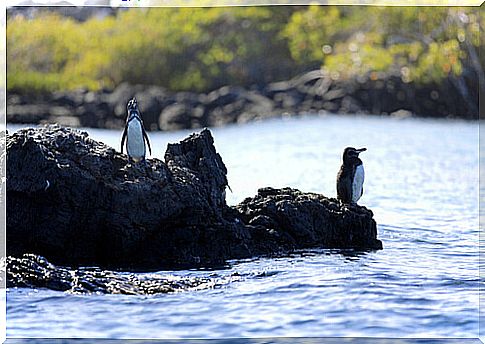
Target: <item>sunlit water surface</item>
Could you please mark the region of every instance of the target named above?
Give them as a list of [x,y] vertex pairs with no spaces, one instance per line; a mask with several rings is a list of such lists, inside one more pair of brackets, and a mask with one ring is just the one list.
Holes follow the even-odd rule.
[[[322,116],[272,120],[259,123],[213,129],[216,147],[228,169],[228,179],[233,192],[227,194],[228,204],[235,204],[256,193],[259,187],[268,186],[279,187],[290,186],[301,190],[335,196],[335,180],[344,146],[367,147],[362,156],[366,173],[364,195],[359,203],[373,210],[378,226],[378,236],[383,242],[384,250],[363,254],[339,254],[323,250],[300,252],[284,258],[231,261],[227,270],[158,272],[180,276],[227,276],[237,272],[248,277],[220,288],[153,296],[75,295],[47,290],[11,289],[7,291],[7,337],[198,338],[288,336],[433,337],[478,337],[478,290],[480,283],[478,271],[478,123],[367,117]],[[162,158],[167,143],[182,140],[189,131],[150,133],[154,157]],[[121,132],[89,129],[90,136],[119,149]]]

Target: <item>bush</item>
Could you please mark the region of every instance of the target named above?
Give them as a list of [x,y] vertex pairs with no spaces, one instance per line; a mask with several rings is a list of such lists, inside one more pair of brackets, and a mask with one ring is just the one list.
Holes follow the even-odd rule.
[[207,91],[226,84],[247,86],[288,79],[303,71],[323,66],[325,71],[334,77],[347,78],[375,75],[400,75],[404,82],[414,81],[420,83],[439,82],[451,76],[456,78],[469,71],[480,75],[481,66],[485,65],[485,54],[478,54],[484,45],[479,36],[485,17],[485,13],[472,8],[374,7],[302,6],[186,8],[163,8],[118,10],[117,15],[101,19],[95,18],[81,22],[47,12],[28,20],[19,16],[7,18],[7,90],[30,91],[47,91],[83,87],[95,90],[105,87],[111,88],[122,82],[160,85],[175,90]]

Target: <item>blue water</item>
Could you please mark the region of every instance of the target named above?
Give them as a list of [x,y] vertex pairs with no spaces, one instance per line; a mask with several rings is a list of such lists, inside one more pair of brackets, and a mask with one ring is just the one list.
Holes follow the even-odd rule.
[[[363,254],[342,254],[321,250],[298,252],[286,258],[231,261],[226,270],[159,272],[160,275],[193,276],[214,276],[223,280],[237,271],[241,279],[209,289],[152,296],[77,295],[40,289],[11,289],[7,291],[7,337],[195,338],[301,336],[416,337],[478,337],[479,298],[478,243],[479,234],[478,215],[478,123],[412,119],[403,120],[375,117],[316,116],[273,120],[251,124],[213,129],[216,147],[228,169],[228,177],[233,193],[228,192],[227,201],[233,205],[254,194],[259,186],[288,187],[335,196],[335,179],[341,160],[341,152],[345,146],[366,147],[367,151],[361,155],[366,171],[364,194],[359,203],[373,210],[378,226],[378,236],[383,242],[384,250]],[[150,134],[154,156],[162,157],[167,143],[183,139],[189,131]],[[121,132],[88,129],[92,137],[119,149]]]

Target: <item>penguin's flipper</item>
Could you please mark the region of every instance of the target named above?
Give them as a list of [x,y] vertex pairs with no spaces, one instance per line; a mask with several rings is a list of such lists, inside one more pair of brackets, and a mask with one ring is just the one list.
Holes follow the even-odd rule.
[[351,203],[352,201],[352,186],[350,182],[348,183],[342,183],[343,185],[343,190],[344,188],[343,194],[345,195],[345,199],[346,203]]
[[350,203],[352,199],[352,183],[349,177],[349,172],[342,166],[338,173],[337,178],[337,198],[343,202],[344,203]]
[[338,198],[344,202],[345,203],[350,203],[352,200],[352,187],[351,183],[344,180],[337,184],[337,190]]
[[143,126],[142,129],[143,135],[147,144],[149,149],[150,155],[152,154],[151,149],[150,142],[147,134]]
[[127,133],[127,127],[128,127],[126,124],[125,126],[122,137],[121,144],[121,153],[123,153],[124,145],[126,139]]

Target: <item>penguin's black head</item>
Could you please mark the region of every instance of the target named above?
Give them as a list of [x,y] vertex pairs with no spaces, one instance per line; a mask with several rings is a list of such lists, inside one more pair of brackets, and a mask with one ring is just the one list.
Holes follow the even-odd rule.
[[130,99],[127,105],[127,110],[129,113],[133,110],[138,110],[137,101],[135,97],[132,97],[134,98]]
[[357,149],[353,147],[346,147],[343,154],[343,159],[344,163],[350,162],[354,160],[358,159],[359,154],[364,151],[366,151],[366,148],[363,148]]

